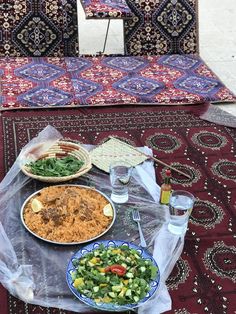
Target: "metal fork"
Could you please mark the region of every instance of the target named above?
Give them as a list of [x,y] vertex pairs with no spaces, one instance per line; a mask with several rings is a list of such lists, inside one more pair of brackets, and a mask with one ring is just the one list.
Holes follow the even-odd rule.
[[144,248],[148,247],[147,246],[145,239],[143,235],[143,234],[140,223],[141,220],[140,215],[138,210],[132,209],[132,215],[133,221],[137,222],[139,231],[140,239],[140,246]]

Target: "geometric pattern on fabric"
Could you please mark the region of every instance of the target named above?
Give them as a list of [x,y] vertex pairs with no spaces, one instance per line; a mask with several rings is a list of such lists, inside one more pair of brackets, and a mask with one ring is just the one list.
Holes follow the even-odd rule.
[[14,0],[7,1],[0,0],[0,22],[2,30],[0,35],[0,56],[9,56],[13,57],[20,56],[32,56],[36,57],[43,56],[55,56],[59,57],[68,56],[78,56],[78,38],[77,11],[76,0],[58,0],[54,1],[50,0],[24,0],[20,1]]
[[206,70],[204,62],[198,56],[186,55],[170,55],[165,56],[148,56],[132,57],[128,56],[72,58],[66,58],[66,63],[72,78],[74,87],[76,90],[75,83],[78,79],[80,83],[80,93],[83,88],[82,80],[84,80],[85,90],[90,80],[90,85],[96,83],[101,86],[95,89],[92,94],[88,94],[85,101],[75,95],[76,104],[87,105],[142,104],[150,103],[155,104],[187,104],[204,102],[204,101],[235,100],[234,95],[221,83],[210,69]]
[[161,64],[169,66],[174,68],[178,68],[180,70],[190,70],[198,66],[200,62],[201,61],[196,58],[192,58],[191,56],[189,57],[185,55],[171,55],[167,56],[163,56],[163,57],[159,59],[158,63]]
[[178,287],[182,282],[182,284],[186,282],[189,275],[190,269],[190,268],[187,262],[181,258],[176,262],[176,263],[172,272],[166,282],[168,288],[173,290],[178,289]]
[[[42,105],[44,107],[78,106],[123,105],[127,104],[134,105],[148,104],[161,105],[197,104],[208,101],[214,102],[235,101],[235,97],[205,64],[199,57],[190,55],[174,55],[170,56],[123,56],[105,57],[107,56],[59,58],[48,57],[30,58],[0,58],[1,87],[2,91],[1,109],[8,109],[34,107],[38,108]],[[49,95],[47,100],[42,93],[43,89]],[[32,92],[37,92],[37,97],[33,97]],[[63,98],[58,102],[58,96]]]
[[94,18],[128,18],[132,16],[132,13],[125,0],[81,0],[82,5],[84,9],[85,13],[87,19]]
[[49,57],[31,58],[0,58],[0,67],[5,66],[4,74],[2,78],[2,109],[7,108],[7,109],[23,107],[33,107],[37,108],[44,107],[64,106],[73,103],[74,95],[72,83],[67,71],[64,58],[53,58]]
[[68,71],[77,71],[79,72],[89,68],[92,66],[92,62],[85,58],[67,58],[66,60],[66,64]]
[[21,68],[19,68],[15,70],[15,74],[17,74],[20,76],[25,78],[36,82],[41,81],[49,82],[54,79],[61,75],[65,72],[63,69],[56,66],[52,64],[36,63],[35,64],[34,60],[32,64],[28,64]]
[[199,50],[198,33],[198,0],[127,0],[127,3],[134,15],[131,19],[125,20],[124,27],[124,34],[125,50],[128,55],[152,55],[175,54],[197,54]]
[[206,229],[215,228],[217,224],[221,223],[223,219],[225,214],[221,206],[218,206],[214,203],[206,200],[202,201],[203,200],[197,200],[194,206],[194,210],[191,214],[191,223],[204,227]]
[[125,77],[119,81],[113,84],[113,88],[114,87],[119,90],[119,89],[132,95],[141,97],[150,97],[155,95],[161,91],[164,87],[164,84],[160,82],[138,76],[132,77],[126,76],[128,77]]
[[[168,164],[175,166],[175,164],[184,165],[180,170],[194,169],[195,173],[199,172],[198,180],[192,180],[188,187],[184,187],[180,178],[190,180],[172,171],[173,180],[172,185],[174,189],[186,189],[196,196],[196,207],[194,206],[189,222],[182,254],[175,266],[167,281],[172,301],[172,310],[165,314],[207,313],[222,314],[229,314],[234,313],[236,306],[235,289],[236,273],[235,219],[236,187],[231,171],[224,172],[225,179],[221,178],[210,170],[211,165],[218,163],[223,159],[235,161],[236,141],[236,128],[227,127],[203,120],[191,112],[195,110],[196,106],[168,107],[146,106],[134,107],[127,106],[121,107],[82,108],[59,110],[30,110],[5,112],[1,114],[2,127],[0,135],[5,145],[0,151],[5,155],[1,159],[1,174],[3,165],[6,173],[25,144],[49,124],[53,126],[66,137],[84,144],[88,143],[96,145],[103,142],[111,135],[130,143],[137,147],[143,146],[148,144],[158,158]],[[31,304],[27,304],[8,294],[8,313],[14,314],[24,313],[33,314],[70,314],[67,310],[41,307]],[[200,136],[201,145],[196,147],[194,139],[199,138],[199,134],[213,134],[223,137],[225,145],[220,145],[216,140],[208,141],[212,137]],[[156,172],[157,184],[163,182],[166,167],[158,165]],[[182,143],[171,152],[170,151],[175,144],[168,141],[162,145],[163,135],[174,138],[176,143]],[[21,240],[22,260],[27,257],[29,247]],[[74,298],[68,289],[68,297],[60,295],[60,300]],[[42,282],[51,285],[51,277],[47,278],[43,276]],[[64,272],[56,280],[64,282]],[[223,110],[220,116],[223,122],[226,114]],[[168,152],[158,147],[171,147]],[[45,264],[40,270],[44,275]],[[53,297],[56,304],[54,296],[58,293],[56,289]],[[217,144],[217,151],[213,142]],[[120,211],[124,210],[123,204]],[[58,253],[64,249],[61,247]],[[212,109],[219,109],[214,106]]]
[[28,92],[19,96],[18,99],[21,101],[25,102],[30,106],[37,106],[42,107],[53,106],[51,107],[57,106],[61,106],[71,101],[72,95],[68,93],[55,88],[49,87],[51,88],[43,88],[39,87],[31,90]]
[[236,161],[234,160],[220,159],[220,160],[214,163],[211,167],[211,171],[217,176],[222,179],[229,180],[233,180],[236,184]]
[[83,79],[73,79],[72,82],[73,82],[73,86],[75,90],[75,95],[77,100],[78,99],[82,105],[82,103],[85,103],[86,105],[86,99],[93,95],[95,95],[97,92],[102,90],[102,86],[101,85],[91,81]]
[[214,273],[221,278],[227,278],[235,283],[236,283],[236,247],[233,246],[229,246],[225,245],[223,241],[219,241],[215,243],[214,242],[214,247],[208,249],[205,254],[204,259],[205,264],[207,268],[208,268]]
[[139,70],[143,68],[147,65],[148,65],[148,61],[143,60],[145,59],[140,59],[132,57],[127,57],[123,58],[117,57],[108,57],[102,61],[106,65],[116,69],[126,71],[130,71],[130,72]]
[[217,93],[222,86],[221,82],[218,81],[211,78],[205,78],[196,75],[192,75],[192,76],[187,75],[186,77],[182,77],[175,82],[174,84],[176,88],[178,88],[182,89],[186,91],[193,92],[202,95],[207,95],[207,97],[209,97]]
[[224,136],[215,132],[209,132],[201,131],[199,132],[194,134],[191,139],[194,143],[196,146],[200,146],[202,148],[210,148],[215,150],[219,150],[226,145],[227,145],[227,138]]

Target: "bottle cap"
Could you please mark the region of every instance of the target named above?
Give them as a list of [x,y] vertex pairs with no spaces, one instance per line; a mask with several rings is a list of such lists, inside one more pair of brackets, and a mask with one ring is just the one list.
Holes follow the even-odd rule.
[[168,169],[166,171],[166,176],[171,176],[171,171],[172,170]]

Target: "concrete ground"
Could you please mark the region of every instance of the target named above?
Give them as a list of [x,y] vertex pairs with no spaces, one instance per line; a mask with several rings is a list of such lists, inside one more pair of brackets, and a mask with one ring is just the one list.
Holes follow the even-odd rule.
[[[236,9],[235,0],[199,0],[199,28],[200,50],[200,55],[210,68],[214,71],[227,87],[231,89],[236,95]],[[83,9],[79,0],[77,0],[78,4],[78,9],[80,52],[82,54],[93,54],[102,50],[107,26],[107,20],[86,20]],[[121,20],[112,20],[110,26],[109,34],[107,42],[106,53],[123,53],[123,25]],[[218,105],[218,106],[236,116],[236,103],[230,104]]]

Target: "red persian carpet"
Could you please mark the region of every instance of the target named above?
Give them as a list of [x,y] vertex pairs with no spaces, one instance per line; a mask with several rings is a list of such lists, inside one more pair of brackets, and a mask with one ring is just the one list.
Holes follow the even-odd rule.
[[[206,121],[193,114],[194,106],[186,107],[141,107],[126,107],[60,110],[30,111],[15,111],[3,112],[1,116],[1,174],[7,171],[13,163],[21,148],[40,131],[49,124],[55,127],[66,137],[84,143],[97,144],[101,143],[111,135],[119,138],[135,146],[142,146],[146,145],[152,148],[156,156],[163,161],[189,174],[190,178],[185,178],[174,172],[172,181],[173,189],[183,189],[192,192],[197,198],[190,220],[183,252],[167,282],[173,303],[172,310],[168,313],[183,314],[203,313],[222,314],[230,314],[235,313],[236,305],[236,294],[235,290],[236,274],[236,254],[235,239],[236,229],[235,225],[236,213],[236,129]],[[5,290],[0,290],[1,308],[1,314],[19,314],[24,313],[35,314],[64,314],[68,312],[62,310],[45,308],[27,304],[8,294],[6,298]],[[155,164],[157,183],[163,182],[164,167]]]

